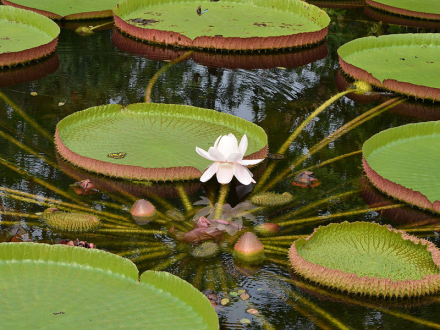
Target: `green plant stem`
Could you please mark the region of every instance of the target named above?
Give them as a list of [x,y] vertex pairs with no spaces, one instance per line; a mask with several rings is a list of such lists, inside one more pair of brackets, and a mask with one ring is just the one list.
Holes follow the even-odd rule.
[[223,211],[223,207],[225,203],[226,198],[228,194],[230,186],[229,184],[223,184],[225,185],[221,185],[221,186],[217,203],[215,204],[217,204],[214,215],[214,219],[220,219],[221,215]]
[[192,281],[193,286],[199,290],[201,289],[201,285],[203,277],[203,273],[204,267],[203,263],[201,264],[200,264],[198,268]]
[[0,164],[1,164],[24,176],[29,180],[33,181],[54,192],[62,196],[75,201],[76,202],[81,204],[85,204],[78,198],[70,195],[64,191],[56,187],[37,177],[31,175],[27,172],[2,158],[0,158]]
[[172,265],[180,261],[184,258],[188,256],[188,254],[187,252],[183,252],[159,264],[152,268],[151,269],[151,270],[158,271],[162,271],[168,268]]
[[380,207],[364,209],[333,214],[328,215],[318,216],[307,218],[292,220],[277,223],[281,226],[285,226],[295,224],[293,225],[312,222],[318,221],[320,222],[336,218],[361,214],[367,213],[373,211],[379,211],[389,209],[403,207],[407,204],[394,204],[390,205]]
[[[347,89],[347,90],[339,93],[335,95],[325,102],[308,116],[294,131],[287,139],[277,152],[277,153],[284,154],[297,137],[309,123],[327,108],[334,102],[343,96],[344,96],[356,90],[354,89]],[[255,192],[259,192],[266,182],[277,164],[272,162],[268,167],[264,174],[256,185],[254,189]]]
[[310,210],[325,204],[326,206],[329,202],[333,201],[337,201],[345,199],[350,197],[355,194],[356,194],[360,191],[357,190],[356,191],[352,191],[346,192],[336,195],[325,198],[314,203],[309,204],[297,210],[290,212],[279,217],[271,220],[271,222],[277,223],[286,219],[294,217],[309,210]]
[[[13,198],[32,203],[39,204],[51,207],[53,207],[53,204],[69,210],[73,209],[96,214],[102,216],[102,215],[112,219],[128,221],[125,217],[120,216],[107,212],[94,210],[90,208],[79,205],[64,202],[50,198],[23,192],[3,187],[0,187],[0,191],[4,191],[8,193],[7,197],[8,196]],[[23,196],[25,198],[20,199],[19,196]]]
[[413,228],[408,228],[400,227],[396,229],[401,230],[402,230],[409,233],[421,233],[430,232],[435,231],[433,232],[440,231],[440,226],[431,226],[431,227]]
[[58,169],[58,164],[55,163],[47,159],[46,158],[27,146],[1,130],[0,131],[0,136],[9,141],[30,154],[40,159],[49,165],[55,168],[56,169]]
[[125,257],[135,254],[139,254],[156,252],[171,251],[169,247],[165,246],[161,245],[163,246],[153,247],[139,248],[137,249],[125,251],[117,253],[119,255]]
[[321,167],[351,156],[355,155],[362,154],[362,150],[357,150],[359,151],[356,151],[339,156],[333,158],[320,163],[303,169],[295,172],[288,175],[288,177],[292,177],[296,176],[302,172],[305,171],[311,171]]
[[291,242],[295,240],[307,237],[308,235],[290,235],[288,236],[267,237],[261,237],[259,238],[261,242],[267,242],[280,243],[284,241],[289,241]]
[[331,134],[310,148],[309,152],[296,160],[291,166],[283,171],[268,184],[263,188],[263,191],[266,191],[270,189],[278,182],[286,177],[290,173],[292,169],[295,169],[298,165],[302,163],[315,153],[320,150],[331,142],[358,126],[374,117],[391,108],[407,100],[400,97],[396,97],[385,102],[379,105],[357,117],[351,121],[347,123]]
[[10,216],[26,218],[30,218],[39,219],[39,216],[34,214],[23,213],[15,212],[4,211],[0,211],[0,213],[1,215]]
[[111,21],[109,22],[95,26],[89,28],[91,31],[92,29],[92,31],[96,29],[107,25],[114,24],[114,21]]
[[172,253],[172,251],[168,250],[169,251],[165,251],[157,252],[153,253],[145,254],[133,260],[137,263],[147,260],[152,259],[160,258],[165,257]]
[[176,64],[184,60],[188,57],[193,53],[193,51],[189,51],[174,59],[170,62],[165,65],[160,69],[156,72],[150,80],[147,86],[145,94],[145,98],[144,102],[147,103],[151,102],[151,97],[152,89],[159,76],[171,67]]
[[373,108],[352,120],[344,125],[316,144],[311,148],[310,148],[308,153],[300,158],[292,165],[294,168],[303,162],[312,155],[336,139],[365,122],[378,115],[407,100],[401,97],[396,97],[385,102]]
[[286,256],[288,254],[288,250],[290,249],[284,248],[282,248],[271,245],[265,244],[263,242],[265,252],[273,253],[282,255]]
[[50,134],[38,124],[23,111],[10,99],[4,94],[0,91],[0,98],[2,99],[13,108],[14,111],[18,114],[27,122],[33,127],[42,135],[51,142],[53,143],[53,136]]
[[193,207],[185,190],[182,185],[182,184],[178,183],[180,184],[176,184],[176,188],[183,204],[187,212],[190,212],[193,208]]
[[158,230],[154,230],[134,229],[116,230],[110,229],[100,229],[96,231],[99,233],[118,234],[133,234],[152,235],[157,235],[155,234],[162,235],[166,235],[167,233],[166,231]]
[[226,276],[223,265],[219,262],[217,260],[216,269],[216,270],[220,284],[220,288],[223,292],[227,292],[228,290]]
[[278,276],[276,277],[297,287],[315,292],[318,294],[329,297],[337,301],[341,300],[351,305],[351,304],[361,306],[367,308],[373,309],[393,316],[399,318],[407,320],[421,325],[426,328],[440,329],[440,324],[425,320],[419,318],[414,316],[407,313],[403,313],[387,308],[383,308],[378,306],[377,304],[369,303],[365,301],[351,298],[346,294],[341,294],[327,291],[318,287],[307,284],[300,281],[294,280]]

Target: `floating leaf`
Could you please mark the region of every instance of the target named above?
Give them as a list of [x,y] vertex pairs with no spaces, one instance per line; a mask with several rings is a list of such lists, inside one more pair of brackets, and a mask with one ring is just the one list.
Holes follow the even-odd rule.
[[60,30],[57,24],[47,18],[32,12],[26,10],[5,6],[0,6],[0,67],[16,65],[38,59],[48,55],[55,51]]
[[222,298],[220,303],[222,303],[220,304],[224,306],[228,304],[229,304],[230,300],[227,298]]
[[425,0],[421,1],[407,0],[366,0],[368,5],[378,9],[400,15],[434,20],[440,20],[440,7],[437,0]]
[[388,226],[365,222],[359,222],[351,223],[345,222],[340,224],[335,223],[315,229],[314,233],[307,238],[301,239],[294,242],[289,252],[290,260],[293,268],[297,273],[314,282],[344,291],[365,295],[389,297],[411,297],[435,293],[440,291],[440,252],[433,243],[409,235],[402,231],[398,231]]
[[205,49],[210,48],[237,50],[273,49],[276,43],[276,49],[302,46],[316,43],[325,38],[330,19],[321,9],[298,0],[254,0],[243,2],[235,2],[228,0],[207,3],[203,5],[203,10],[207,9],[203,15],[199,2],[183,0],[169,2],[158,0],[123,0],[114,8],[115,18],[115,25],[121,30],[129,35],[155,43]]
[[440,81],[437,76],[440,71],[440,34],[426,33],[428,34],[410,34],[388,35],[377,37],[369,37],[356,39],[345,44],[338,49],[342,69],[353,78],[366,81],[372,85],[393,91],[425,99],[440,100]]
[[241,323],[246,324],[251,324],[251,321],[250,320],[246,318],[242,318],[240,321]]
[[[196,146],[207,149],[212,145],[219,135],[232,133],[237,136],[248,135],[249,145],[246,159],[254,159],[265,158],[267,151],[267,136],[262,128],[241,118],[211,110],[181,105],[142,103],[124,107],[116,104],[94,107],[69,115],[58,123],[55,138],[59,153],[70,162],[87,170],[110,176],[141,180],[182,180],[198,178],[210,162],[197,154],[194,150]],[[122,156],[115,158],[108,156],[115,154]]]
[[1,327],[7,329],[67,329],[73,327],[92,329],[113,329],[123,327],[133,329],[145,328],[162,330],[171,328],[192,330],[201,329],[210,329],[215,330],[219,328],[218,317],[209,300],[190,284],[171,274],[164,272],[146,271],[140,277],[135,265],[129,260],[116,255],[95,249],[87,249],[62,245],[50,245],[38,243],[1,243],[0,248],[0,305]]
[[396,198],[425,209],[440,213],[440,177],[438,173],[438,165],[440,161],[439,145],[440,141],[440,121],[429,122],[410,124],[386,130],[375,135],[365,142],[362,149],[364,157],[364,168],[369,179],[378,189]]
[[51,0],[2,0],[5,5],[20,7],[37,12],[50,18],[59,20],[62,19],[72,20],[97,18],[112,17],[112,9],[120,0],[77,0],[73,1],[65,0],[59,0],[55,1]]

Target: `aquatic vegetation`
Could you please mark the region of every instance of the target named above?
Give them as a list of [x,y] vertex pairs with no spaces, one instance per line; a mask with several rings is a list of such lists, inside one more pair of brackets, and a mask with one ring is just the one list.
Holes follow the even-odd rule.
[[363,146],[363,153],[364,157],[363,164],[367,176],[377,188],[393,197],[424,209],[440,213],[440,195],[438,189],[440,185],[437,168],[439,152],[437,147],[440,129],[440,121],[406,125],[386,130],[375,135],[365,142]]
[[261,206],[277,206],[284,205],[289,203],[293,200],[293,196],[289,193],[285,192],[281,194],[273,192],[263,192],[252,196],[250,200],[253,204]]
[[242,50],[248,51],[263,50],[277,50],[286,48],[297,47],[318,43],[325,38],[330,20],[325,12],[316,7],[297,0],[277,1],[254,0],[247,3],[239,3],[226,1],[205,3],[207,11],[201,13],[198,2],[177,1],[171,2],[136,0],[124,0],[114,8],[115,22],[116,27],[130,36],[150,42],[165,45],[201,49]]
[[344,72],[355,79],[363,80],[374,86],[401,93],[418,98],[440,101],[440,84],[437,78],[437,73],[440,69],[439,54],[440,35],[428,33],[426,34],[410,34],[388,35],[377,37],[369,37],[357,39],[349,42],[340,47],[338,51],[341,66]]
[[77,0],[73,2],[65,0],[56,1],[56,2],[49,0],[39,0],[37,3],[32,0],[2,0],[4,5],[21,8],[41,14],[56,20],[68,20],[91,19],[108,17],[112,17],[112,7],[118,3],[118,0],[99,0],[95,1],[81,0]]
[[[175,276],[165,272],[146,271],[140,275],[135,265],[127,259],[96,249],[87,249],[67,246],[30,243],[2,243],[0,247],[0,282],[3,292],[0,299],[4,308],[0,312],[3,326],[9,328],[41,328],[50,325],[57,328],[71,327],[73,317],[77,325],[84,324],[93,328],[113,328],[123,317],[125,326],[137,328],[139,324],[150,329],[162,329],[173,326],[183,329],[218,329],[218,318],[208,299],[191,285]],[[28,298],[23,302],[23,294]],[[172,308],[172,317],[168,317],[170,312]],[[97,307],[100,312],[97,318]]]
[[249,185],[251,183],[256,183],[253,178],[253,174],[248,170],[246,166],[255,165],[263,161],[264,159],[260,159],[244,160],[243,158],[246,153],[248,146],[248,140],[246,134],[243,135],[239,145],[235,136],[231,132],[229,135],[225,135],[218,137],[214,144],[214,146],[209,148],[208,152],[196,146],[196,151],[200,156],[214,162],[206,169],[200,179],[201,182],[205,182],[212,178],[215,174],[218,182],[222,184],[229,184],[234,176],[235,176],[239,182],[245,185]]
[[98,228],[100,224],[100,221],[98,217],[90,213],[80,212],[66,212],[60,211],[56,208],[48,208],[42,213],[41,218],[48,226],[56,230],[63,231],[70,231],[77,232],[92,231]]
[[60,28],[53,22],[45,17],[32,12],[7,6],[0,6],[0,68],[7,66],[13,66],[36,60],[49,55],[55,51],[57,45]]
[[290,261],[295,272],[317,283],[351,293],[357,293],[364,295],[390,297],[421,296],[438,292],[440,288],[440,252],[433,243],[409,235],[402,231],[372,223],[362,222],[349,223],[345,222],[340,224],[331,224],[317,229],[306,239],[301,239],[294,242],[289,252]]
[[[203,147],[222,134],[232,132],[238,135],[247,134],[250,138],[245,160],[264,158],[267,153],[267,137],[263,129],[241,118],[210,110],[187,106],[150,103],[146,104],[132,104],[126,107],[115,104],[90,108],[73,114],[58,122],[55,138],[58,151],[61,156],[73,164],[90,171],[110,176],[128,179],[164,181],[183,180],[199,178],[208,161],[198,156],[194,151],[195,146]],[[173,129],[163,129],[171,125]]]
[[234,246],[234,251],[233,256],[240,262],[247,264],[254,265],[263,264],[265,256],[264,253],[264,247],[263,245],[255,234],[251,232],[247,232],[243,234]]

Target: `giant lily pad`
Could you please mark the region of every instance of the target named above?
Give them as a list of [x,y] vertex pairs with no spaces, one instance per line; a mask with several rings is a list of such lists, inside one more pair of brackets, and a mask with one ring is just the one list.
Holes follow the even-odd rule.
[[180,105],[141,103],[124,107],[116,104],[94,107],[72,114],[58,123],[55,138],[58,150],[61,156],[73,164],[93,172],[115,177],[142,180],[182,180],[198,178],[210,162],[197,154],[194,150],[196,146],[206,150],[213,145],[216,139],[221,135],[232,133],[239,138],[244,134],[248,135],[249,143],[246,159],[254,159],[265,158],[267,151],[267,136],[262,128],[241,118],[212,110]]
[[63,19],[71,20],[110,17],[112,16],[112,7],[116,5],[120,0],[77,0],[73,1],[69,0],[59,0],[55,1],[51,0],[2,0],[3,4],[33,11],[46,16],[52,19],[58,20]]
[[1,243],[0,248],[0,293],[2,327],[6,329],[68,329],[74,327],[90,329],[118,329],[122,328],[141,329],[218,329],[218,318],[208,299],[188,283],[175,276],[165,272],[146,271],[139,277],[137,267],[129,260],[97,249],[88,249],[58,245],[54,246],[34,243]]
[[264,49],[273,50],[307,45],[319,42],[325,38],[330,20],[327,14],[318,8],[299,0],[252,0],[244,2],[239,2],[228,0],[201,3],[193,0],[164,1],[160,0],[123,0],[114,9],[115,25],[124,32],[134,37],[154,43],[193,48],[206,49],[242,50],[250,51]]
[[437,0],[366,0],[367,4],[375,8],[396,14],[401,15],[420,18],[435,20],[440,20],[440,8],[439,4]]
[[386,130],[375,135],[363,144],[363,161],[365,172],[372,183],[380,190],[396,198],[425,209],[440,213],[440,178],[438,174],[438,165],[440,161],[440,121],[410,124]]
[[409,235],[404,232],[374,223],[360,222],[351,223],[345,222],[340,224],[333,224],[315,229],[314,233],[307,238],[298,240],[293,243],[289,253],[291,263],[294,270],[301,275],[310,280],[320,284],[344,291],[365,295],[391,297],[418,296],[440,292],[440,252],[433,243]]
[[4,6],[0,6],[0,68],[4,66],[11,66],[35,60],[48,55],[55,51],[60,31],[59,27],[55,23],[43,16],[25,10]]
[[373,85],[393,91],[425,99],[440,100],[440,81],[437,76],[440,71],[440,34],[407,34],[360,38],[347,43],[338,49],[339,58],[342,69],[353,78],[366,81]]

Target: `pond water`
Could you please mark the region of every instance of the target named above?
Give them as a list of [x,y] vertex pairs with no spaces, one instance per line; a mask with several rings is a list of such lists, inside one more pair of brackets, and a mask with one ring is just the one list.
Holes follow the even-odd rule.
[[[235,263],[231,253],[235,237],[228,237],[221,245],[221,252],[212,258],[195,258],[190,253],[191,245],[177,242],[170,234],[145,234],[136,230],[148,229],[167,231],[171,225],[187,230],[192,227],[194,213],[207,205],[191,205],[207,197],[214,204],[220,187],[213,182],[202,185],[198,181],[178,183],[132,183],[91,174],[65,164],[55,152],[53,138],[56,124],[65,116],[92,106],[114,103],[125,105],[143,101],[146,86],[154,74],[167,63],[161,60],[178,56],[174,51],[141,44],[134,48],[134,41],[126,38],[112,28],[102,29],[87,37],[78,36],[70,25],[61,30],[57,54],[31,67],[0,71],[0,117],[1,209],[1,241],[11,240],[10,226],[19,224],[33,242],[57,243],[62,239],[77,239],[94,243],[97,247],[134,260],[140,270],[155,269],[168,271],[190,282],[200,290],[212,289],[220,299],[230,298],[228,306],[216,306],[222,329],[346,329],[414,329],[439,328],[440,296],[412,300],[404,299],[380,300],[348,295],[325,289],[294,276],[288,264],[287,251],[294,239],[283,237],[310,234],[317,225],[346,221],[366,221],[392,225],[398,228],[437,223],[439,218],[431,214],[407,208],[395,208],[380,212],[369,208],[398,203],[377,192],[363,176],[359,151],[366,139],[384,129],[408,123],[439,119],[439,104],[422,103],[385,112],[348,131],[311,156],[297,162],[317,143],[339,128],[380,103],[358,103],[346,97],[341,98],[310,123],[290,147],[285,160],[268,160],[254,172],[257,183],[268,168],[275,168],[263,186],[280,193],[289,192],[295,200],[286,206],[255,211],[245,202],[248,191],[233,185],[227,202],[233,207],[239,204],[250,211],[244,218],[244,225],[251,228],[258,223],[294,220],[298,223],[283,226],[278,240],[261,239],[266,246],[266,260],[261,267],[248,267]],[[290,134],[314,109],[339,91],[337,85],[339,64],[336,49],[352,39],[374,34],[435,32],[439,31],[376,23],[364,15],[361,8],[329,11],[332,21],[327,42],[314,48],[292,53],[226,56],[198,55],[173,66],[160,76],[152,89],[151,102],[183,104],[206,108],[239,116],[263,127],[268,135],[270,152],[276,152]],[[94,233],[60,233],[49,229],[34,215],[46,208],[45,197],[75,204],[103,213],[104,229]],[[137,225],[128,211],[137,198],[148,198],[166,216],[147,224]],[[294,173],[342,155],[348,156],[311,170],[322,184],[313,188],[303,188],[292,185]],[[84,196],[75,194],[70,184],[89,177],[100,189],[98,193]],[[440,247],[439,233],[428,231],[417,234]],[[230,292],[245,289],[251,297],[244,301]],[[19,192],[38,195],[36,204],[26,200],[30,196],[18,196]],[[275,178],[284,172],[289,174],[276,183]],[[252,307],[260,313],[253,315],[245,311]],[[294,171],[288,167],[297,161]],[[246,317],[250,324],[240,322]]]

